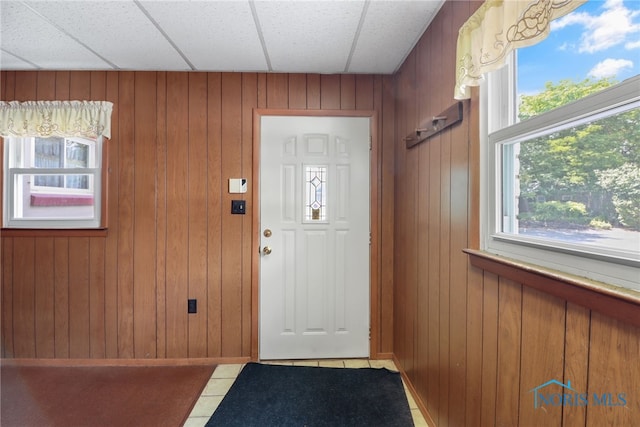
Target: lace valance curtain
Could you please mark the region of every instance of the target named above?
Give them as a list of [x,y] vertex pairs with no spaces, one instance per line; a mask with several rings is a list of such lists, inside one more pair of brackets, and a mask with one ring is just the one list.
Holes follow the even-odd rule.
[[77,136],[82,137],[95,138],[100,135],[110,138],[111,134],[111,116],[113,103],[105,101],[29,101],[25,102],[12,101],[8,102],[0,102],[0,136],[7,137],[29,137],[33,136],[46,137],[56,136],[61,137]]
[[456,62],[456,82],[454,99],[468,99],[470,95],[470,86],[478,86],[484,73],[500,68],[505,62],[507,55],[514,49],[533,45],[545,39],[549,34],[551,21],[567,14],[588,0],[487,0],[465,23],[460,29],[457,43]]

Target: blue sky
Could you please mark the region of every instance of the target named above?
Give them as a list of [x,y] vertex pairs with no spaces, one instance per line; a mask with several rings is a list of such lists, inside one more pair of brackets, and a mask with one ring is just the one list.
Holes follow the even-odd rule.
[[588,77],[594,79],[605,77],[613,77],[619,82],[640,73],[640,0],[590,0],[571,13],[553,22],[549,37],[536,45],[518,50],[518,93],[523,94],[534,94],[544,89],[545,82],[550,81],[556,83],[564,79],[581,81]]

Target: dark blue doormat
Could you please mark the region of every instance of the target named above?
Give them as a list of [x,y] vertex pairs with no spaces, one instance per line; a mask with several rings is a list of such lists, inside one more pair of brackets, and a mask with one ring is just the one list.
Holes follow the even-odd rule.
[[399,373],[384,369],[362,368],[358,369],[271,365],[248,362],[206,425],[207,427],[220,426],[240,426],[244,427],[287,426],[307,427],[330,426],[364,426],[405,427],[414,425]]

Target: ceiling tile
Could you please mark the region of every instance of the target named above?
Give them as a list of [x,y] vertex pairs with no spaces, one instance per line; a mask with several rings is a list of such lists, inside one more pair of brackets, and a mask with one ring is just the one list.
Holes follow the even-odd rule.
[[23,60],[9,53],[0,50],[0,69],[17,69],[24,70],[37,69],[38,67]]
[[69,37],[32,11],[23,4],[18,2],[3,2],[1,6],[1,21],[0,37],[2,49],[7,52],[24,59],[42,68],[55,69],[85,69],[110,68],[109,65],[79,43]]
[[153,69],[174,70],[190,70],[189,66],[134,2],[128,1],[79,2],[78,1],[34,1],[26,3],[68,33],[80,40],[99,55],[120,69],[128,69],[149,70]]
[[237,71],[327,73],[392,73],[397,70],[441,5],[443,0],[155,0],[0,0],[0,69],[89,69]]
[[444,2],[443,0],[435,1],[374,1],[370,2],[350,64],[348,72],[357,73],[371,73],[390,74],[396,71],[422,35],[432,19]]
[[141,1],[143,6],[194,66],[199,70],[238,71],[267,71],[267,64],[248,1],[227,1],[189,2],[155,1]]
[[344,72],[358,26],[364,5],[364,1],[256,1],[255,6],[272,66],[273,71],[336,73]]

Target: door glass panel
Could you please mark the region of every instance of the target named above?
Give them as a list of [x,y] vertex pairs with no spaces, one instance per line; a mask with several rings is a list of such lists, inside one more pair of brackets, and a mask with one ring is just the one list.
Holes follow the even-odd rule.
[[326,207],[327,193],[326,183],[327,175],[327,166],[306,166],[304,176],[305,198],[304,215],[303,222],[327,222],[327,205]]

